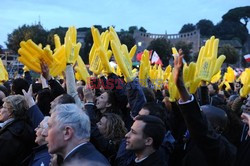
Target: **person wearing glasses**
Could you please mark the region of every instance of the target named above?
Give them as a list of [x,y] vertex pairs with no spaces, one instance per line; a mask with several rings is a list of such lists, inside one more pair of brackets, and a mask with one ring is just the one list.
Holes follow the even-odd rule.
[[36,135],[35,142],[38,146],[37,145],[34,149],[33,147],[33,151],[23,164],[23,165],[34,166],[49,166],[50,162],[51,156],[48,152],[47,141],[45,140],[46,138],[43,134],[43,132],[47,132],[48,128],[48,122],[49,116],[45,116],[43,120],[41,122],[35,129]]

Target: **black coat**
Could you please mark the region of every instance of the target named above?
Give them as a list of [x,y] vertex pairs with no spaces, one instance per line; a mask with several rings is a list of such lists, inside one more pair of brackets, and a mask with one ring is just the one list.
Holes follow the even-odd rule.
[[33,145],[34,145],[34,133],[32,129],[25,121],[19,120],[15,120],[9,123],[1,129],[0,130],[0,166],[14,166],[21,165],[22,161],[31,153]]
[[[187,154],[191,157],[186,157],[184,160],[184,165],[201,166],[201,165],[220,166],[230,166],[234,163],[236,156],[236,148],[223,136],[218,134],[212,129],[207,120],[203,115],[198,104],[195,99],[193,101],[185,104],[180,104],[179,106],[190,134],[191,140],[194,142],[196,150],[194,149],[190,150],[195,155]],[[201,162],[197,162],[198,158]]]
[[164,159],[165,155],[164,151],[162,151],[164,150],[160,148],[160,149],[156,151],[150,155],[145,159],[142,161],[138,163],[136,163],[135,160],[131,161],[133,162],[128,165],[130,166],[166,166],[168,165]]
[[237,157],[235,164],[235,166],[249,166],[250,164],[250,139],[246,139],[248,140],[244,140],[243,143],[242,141],[239,147],[238,146]]

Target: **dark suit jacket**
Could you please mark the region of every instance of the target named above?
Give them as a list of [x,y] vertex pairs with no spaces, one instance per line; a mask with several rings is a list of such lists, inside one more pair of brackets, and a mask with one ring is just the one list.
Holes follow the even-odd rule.
[[88,142],[88,143],[82,145],[69,154],[65,159],[63,163],[63,164],[67,164],[73,162],[78,161],[83,165],[100,166],[108,166],[110,165],[106,158],[98,151],[96,149],[92,144]]
[[211,127],[211,126],[202,112],[198,104],[195,99],[194,100],[185,104],[179,104],[183,117],[189,131],[191,138],[195,145],[190,151],[188,158],[186,154],[186,156],[183,160],[183,165],[202,166],[208,165],[211,166],[232,166],[235,160],[236,156],[236,148],[223,136],[216,133]]

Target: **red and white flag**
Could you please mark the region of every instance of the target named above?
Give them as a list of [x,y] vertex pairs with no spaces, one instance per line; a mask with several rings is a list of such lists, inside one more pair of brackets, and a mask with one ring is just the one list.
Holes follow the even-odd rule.
[[151,62],[151,63],[160,64],[162,65],[162,62],[159,57],[157,53],[156,52],[155,50],[152,55]]
[[248,55],[244,55],[245,60],[248,62],[250,62],[250,54],[246,54]]

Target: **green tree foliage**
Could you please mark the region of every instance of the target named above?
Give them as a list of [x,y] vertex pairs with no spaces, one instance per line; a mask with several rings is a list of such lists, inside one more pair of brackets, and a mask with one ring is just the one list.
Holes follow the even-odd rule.
[[133,34],[135,30],[138,30],[138,27],[136,26],[130,26],[128,30],[129,32],[129,33]]
[[184,24],[179,32],[180,33],[184,33],[194,31],[196,29],[195,25],[191,24],[193,23],[187,23],[189,24]]
[[47,43],[47,36],[48,32],[41,26],[43,25],[38,24],[36,25],[24,25],[15,29],[14,30],[11,34],[8,34],[8,36],[6,44],[8,48],[12,50],[16,53],[20,47],[20,45],[19,45],[21,41],[31,39],[36,43],[38,44],[41,43],[44,47]]
[[0,46],[0,54],[4,53],[3,52],[3,48],[1,44]]
[[239,7],[229,10],[226,14],[222,16],[223,20],[228,21],[239,22],[243,21],[245,23],[243,23],[246,28],[247,26],[248,21],[249,23],[250,17],[250,6],[246,6],[244,7]]
[[51,29],[48,34],[47,40],[47,44],[48,44],[50,45],[52,50],[55,48],[54,37],[55,33],[56,34],[60,37],[60,39],[61,44],[64,44],[64,38],[66,33],[68,29],[69,28],[63,27],[59,27],[57,28]]
[[220,49],[219,47],[218,55],[225,55],[226,57],[225,63],[234,64],[236,64],[238,62],[239,58],[239,54],[237,50],[232,46],[230,44],[227,44],[223,45]]
[[84,41],[85,39],[85,45],[81,47],[84,48],[80,50],[80,54],[85,64],[89,64],[89,53],[93,44],[93,40],[91,32],[91,30],[89,27],[87,31],[86,32],[86,33]]
[[147,49],[150,50],[156,51],[162,61],[163,65],[166,66],[169,64],[169,60],[171,56],[172,53],[171,52],[172,45],[169,41],[164,38],[158,38],[158,39],[151,41],[151,42],[148,47]]
[[214,29],[214,25],[212,21],[205,19],[203,19],[199,21],[196,25],[197,29],[201,30],[200,31],[201,36],[208,37],[212,36],[213,34]]
[[216,37],[217,37],[224,40],[238,39],[242,44],[246,42],[248,34],[248,30],[247,29],[243,24],[238,22],[228,21],[223,20],[215,26],[215,32],[214,30]]
[[175,46],[177,50],[182,49],[184,56],[184,58],[188,63],[191,59],[191,55],[190,55],[193,43],[189,43],[182,41],[180,41],[176,43]]
[[121,43],[126,45],[127,46],[129,51],[130,51],[130,49],[134,46],[136,42],[135,39],[134,39],[132,34],[128,33],[126,34],[124,34],[119,36]]
[[140,31],[146,33],[147,31],[144,27],[140,27],[139,30]]

